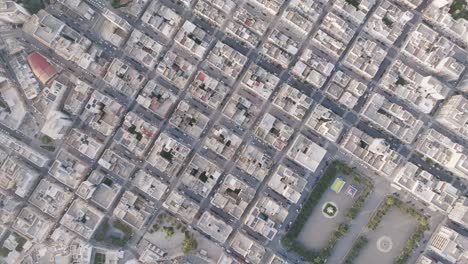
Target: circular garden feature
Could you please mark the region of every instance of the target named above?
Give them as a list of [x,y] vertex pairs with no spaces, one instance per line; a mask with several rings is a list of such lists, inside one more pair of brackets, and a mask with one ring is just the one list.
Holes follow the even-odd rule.
[[386,253],[390,252],[393,246],[393,243],[390,237],[386,236],[381,236],[377,241],[377,249],[381,252]]
[[332,202],[326,202],[322,207],[322,213],[324,216],[328,218],[332,218],[336,216],[338,212],[338,208],[336,204]]

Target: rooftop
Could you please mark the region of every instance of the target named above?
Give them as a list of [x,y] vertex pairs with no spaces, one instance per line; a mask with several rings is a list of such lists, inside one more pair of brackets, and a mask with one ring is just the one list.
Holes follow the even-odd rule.
[[288,214],[288,209],[283,206],[277,202],[266,196],[262,196],[251,210],[245,220],[245,224],[253,230],[263,236],[269,240],[272,240],[276,234],[280,225],[282,225],[286,218]]
[[75,232],[86,239],[90,239],[96,230],[99,226],[101,222],[104,217],[104,213],[80,199],[76,199],[71,205],[66,213],[65,213],[60,222],[62,225]]
[[302,135],[299,135],[294,142],[293,145],[288,152],[288,157],[290,158],[311,171],[314,172],[326,154],[327,150],[318,145]]
[[307,180],[301,177],[290,169],[283,165],[280,165],[277,169],[273,175],[269,180],[267,185],[273,190],[288,200],[293,203],[297,203],[299,200],[306,185]]
[[183,174],[182,173],[181,183],[187,187],[191,191],[203,197],[207,197],[219,179],[222,172],[222,170],[215,164],[203,157],[198,154],[196,154],[186,168]]
[[267,175],[270,169],[273,165],[272,158],[266,153],[254,146],[249,144],[243,147],[242,151],[237,160],[237,166],[251,176],[255,178],[261,182]]
[[211,204],[221,209],[225,212],[237,219],[240,219],[244,211],[254,197],[255,193],[255,189],[250,186],[246,183],[230,174],[226,176],[226,177],[216,191],[211,200]]
[[146,160],[150,165],[165,173],[169,176],[176,176],[183,163],[187,157],[191,148],[178,141],[164,132],[159,135],[154,144],[152,149],[148,154]]
[[55,183],[47,179],[42,179],[39,183],[30,197],[29,202],[37,207],[38,209],[54,218],[59,217],[61,213],[65,210],[66,205],[70,202],[73,197],[73,193],[64,189],[61,185]]
[[198,228],[203,232],[210,236],[215,240],[221,243],[224,243],[233,230],[232,226],[229,225],[222,220],[207,211],[205,211],[201,216],[197,223]]

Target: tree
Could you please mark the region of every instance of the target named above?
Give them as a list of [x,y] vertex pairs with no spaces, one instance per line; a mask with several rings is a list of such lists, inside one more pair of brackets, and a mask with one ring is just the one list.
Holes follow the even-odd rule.
[[189,235],[187,236],[186,234],[185,238],[182,243],[182,250],[184,254],[186,254],[193,250],[195,250],[198,246],[198,244],[196,240]]
[[166,235],[166,239],[172,237],[174,234],[174,228],[169,226],[164,226],[163,228],[163,232],[164,231]]
[[319,256],[318,256],[314,258],[313,261],[314,264],[321,264],[323,262],[321,257]]
[[388,205],[394,205],[395,203],[395,202],[394,198],[389,196],[388,198],[387,196],[386,203]]
[[337,231],[338,231],[341,236],[345,234],[346,234],[346,233],[348,230],[348,225],[346,224],[340,224],[338,227]]
[[420,217],[419,221],[420,225],[425,226],[427,226],[429,223],[428,219],[425,217]]

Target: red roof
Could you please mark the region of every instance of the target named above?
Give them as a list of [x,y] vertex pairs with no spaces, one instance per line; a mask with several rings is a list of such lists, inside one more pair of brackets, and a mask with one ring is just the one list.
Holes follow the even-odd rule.
[[199,72],[199,74],[197,76],[197,80],[199,80],[203,82],[205,80],[206,76],[203,72]]
[[39,53],[37,52],[33,52],[27,56],[27,59],[28,63],[36,77],[38,79],[44,84],[45,84],[56,75],[56,71],[54,67],[50,64],[48,60]]

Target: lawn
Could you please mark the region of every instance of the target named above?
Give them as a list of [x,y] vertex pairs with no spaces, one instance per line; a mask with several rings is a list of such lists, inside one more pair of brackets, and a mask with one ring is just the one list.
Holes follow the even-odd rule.
[[[307,199],[301,211],[281,241],[284,247],[289,250],[293,251],[297,254],[314,263],[324,263],[331,254],[334,247],[338,240],[346,234],[348,230],[348,222],[356,217],[363,205],[367,197],[373,188],[373,185],[370,179],[360,176],[351,168],[341,161],[335,160],[329,166],[322,177],[317,183]],[[312,250],[303,245],[298,239],[306,224],[318,205],[320,206],[322,197],[327,191],[331,191],[330,187],[339,174],[348,175],[352,182],[361,185],[363,188],[355,198],[352,204],[345,214],[345,221],[336,226],[335,230],[331,232],[331,234],[325,246],[319,250]]]

